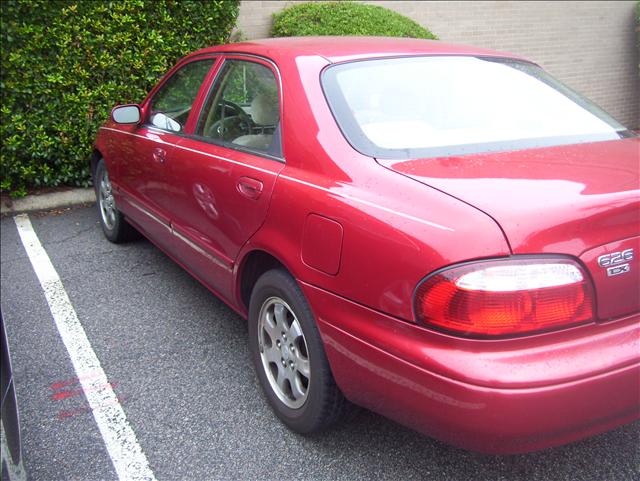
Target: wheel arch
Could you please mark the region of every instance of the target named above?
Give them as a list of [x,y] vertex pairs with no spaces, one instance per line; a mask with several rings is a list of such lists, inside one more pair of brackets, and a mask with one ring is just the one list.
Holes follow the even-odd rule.
[[94,147],[90,158],[90,172],[92,180],[95,186],[95,175],[97,167],[99,160],[103,158],[103,156],[100,150],[96,147]]
[[265,250],[256,248],[246,253],[239,264],[236,285],[237,298],[241,307],[248,312],[250,298],[253,287],[262,274],[272,269],[280,268],[293,275],[292,271],[278,258]]

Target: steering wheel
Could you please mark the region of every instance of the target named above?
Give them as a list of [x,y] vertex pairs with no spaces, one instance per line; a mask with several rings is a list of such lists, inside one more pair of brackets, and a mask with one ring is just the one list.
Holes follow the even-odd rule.
[[205,133],[207,137],[227,140],[231,140],[240,136],[249,134],[252,130],[253,122],[250,117],[239,105],[227,100],[223,100],[218,106],[216,110],[220,112],[221,118],[212,124]]

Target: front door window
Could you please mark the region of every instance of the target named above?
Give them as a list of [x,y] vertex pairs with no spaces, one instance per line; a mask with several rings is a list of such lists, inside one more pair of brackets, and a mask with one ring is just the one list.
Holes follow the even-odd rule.
[[173,132],[179,132],[183,131],[192,108],[193,103],[204,80],[214,61],[212,58],[189,63],[182,67],[172,75],[170,79],[166,81],[154,96],[151,102],[151,112],[150,121],[153,126]]

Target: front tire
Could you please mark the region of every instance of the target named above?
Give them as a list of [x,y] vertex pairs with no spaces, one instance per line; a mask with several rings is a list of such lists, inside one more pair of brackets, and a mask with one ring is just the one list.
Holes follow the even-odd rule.
[[119,243],[134,239],[138,237],[138,233],[125,219],[123,214],[117,209],[113,195],[111,183],[109,177],[104,160],[100,159],[96,167],[95,180],[95,186],[98,210],[99,210],[101,227],[106,238],[113,243]]
[[249,310],[249,329],[250,351],[260,384],[269,404],[280,420],[292,430],[302,434],[317,432],[327,428],[340,418],[344,410],[346,401],[336,384],[330,369],[319,333],[311,311],[297,283],[285,270],[275,269],[263,274],[258,280],[252,292]]

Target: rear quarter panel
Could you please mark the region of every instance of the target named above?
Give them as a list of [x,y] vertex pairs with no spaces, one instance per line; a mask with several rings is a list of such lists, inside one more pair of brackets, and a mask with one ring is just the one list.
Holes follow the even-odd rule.
[[[328,63],[320,57],[300,57],[280,66],[283,80],[284,115],[282,132],[286,165],[276,182],[268,215],[264,225],[243,250],[243,255],[255,249],[263,249],[274,255],[299,279],[373,308],[407,320],[412,320],[412,293],[418,282],[431,271],[453,262],[484,257],[509,255],[509,248],[497,224],[483,213],[451,197],[392,172],[377,164],[374,159],[359,154],[345,140],[335,122],[325,100],[320,83],[320,71]],[[301,253],[305,222],[309,214],[317,214],[342,225],[343,235],[338,272],[334,276],[304,264]]]

